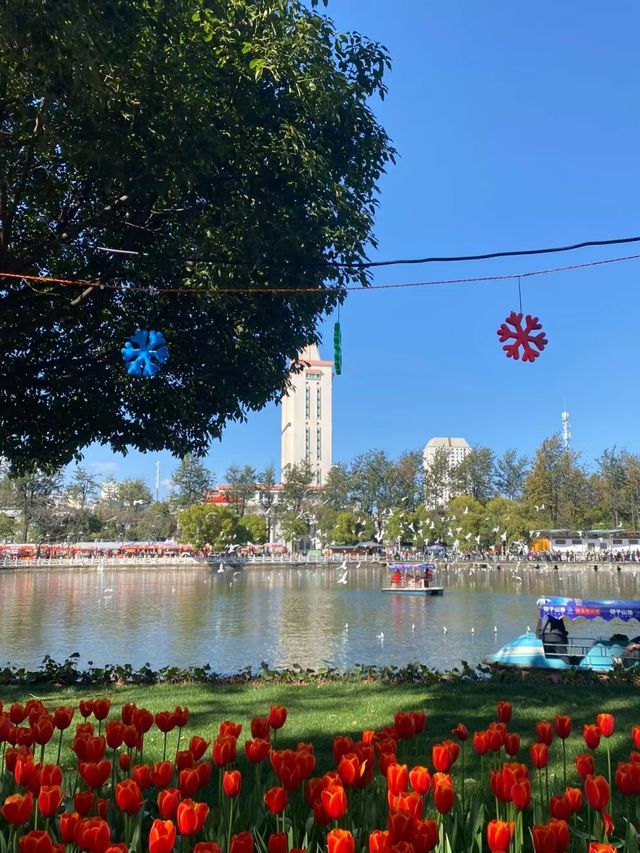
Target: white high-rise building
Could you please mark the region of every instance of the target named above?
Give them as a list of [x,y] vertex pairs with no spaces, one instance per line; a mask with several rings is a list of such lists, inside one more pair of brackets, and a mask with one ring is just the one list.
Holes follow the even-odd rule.
[[316,485],[325,484],[332,462],[332,392],[333,362],[321,360],[317,345],[310,345],[299,354],[299,362],[305,364],[301,372],[291,375],[291,387],[282,402],[281,464],[283,475],[287,466],[301,463],[306,459],[314,470]]
[[[429,469],[433,463],[436,454],[444,452],[447,458],[449,470],[454,468],[471,452],[471,447],[464,438],[456,438],[448,437],[446,438],[433,438],[428,441],[423,452],[423,467],[425,471]],[[453,496],[451,489],[450,479],[448,476],[442,484],[442,489],[440,501],[442,505],[446,505]],[[438,508],[434,506],[429,508]]]

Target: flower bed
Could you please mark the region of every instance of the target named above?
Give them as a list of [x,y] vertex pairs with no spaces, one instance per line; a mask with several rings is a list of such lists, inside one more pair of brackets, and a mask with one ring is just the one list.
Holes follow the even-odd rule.
[[[454,727],[448,740],[429,743],[427,717],[422,711],[398,712],[392,724],[363,732],[359,740],[335,734],[332,768],[322,775],[317,771],[313,743],[298,743],[295,749],[278,747],[288,711],[281,705],[272,706],[268,714],[252,718],[250,732],[240,741],[242,725],[228,720],[221,722],[214,743],[186,731],[190,716],[187,707],[155,713],[128,703],[114,718],[109,699],[80,700],[78,708],[63,706],[48,710],[38,699],[0,709],[0,851],[115,853],[121,851],[220,853],[295,853],[327,849],[329,853],[416,853],[490,850],[494,853],[585,851],[607,853],[621,846],[630,853],[637,851],[637,801],[640,791],[640,729],[632,727],[629,758],[612,769],[608,742],[615,729],[614,715],[602,713],[581,732],[584,750],[568,763],[567,744],[578,739],[569,716],[535,724],[535,741],[523,758],[520,733],[509,702],[498,702],[496,718],[471,736],[463,722]],[[145,737],[154,726],[163,735],[162,761],[145,761]],[[71,732],[71,751],[61,748]]]

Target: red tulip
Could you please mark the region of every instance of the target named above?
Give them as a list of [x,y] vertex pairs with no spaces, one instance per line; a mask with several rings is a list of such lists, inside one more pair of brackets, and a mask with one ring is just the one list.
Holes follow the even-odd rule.
[[115,791],[115,800],[117,805],[120,810],[130,816],[137,814],[143,804],[142,793],[137,783],[131,779],[127,779],[117,784]]
[[[216,842],[212,841],[201,841],[196,843],[193,849],[192,853],[223,853],[222,849]],[[300,853],[305,853],[305,851],[301,851]]]
[[515,757],[519,751],[520,747],[520,735],[514,732],[511,732],[506,734],[504,742],[505,751],[509,757]]
[[436,771],[443,773],[448,773],[453,765],[454,761],[453,755],[447,744],[434,744],[432,748],[432,762]]
[[149,832],[148,841],[148,849],[149,853],[171,853],[175,844],[176,838],[176,827],[171,820],[159,820],[155,819]]
[[337,769],[341,782],[346,787],[352,787],[360,778],[364,769],[361,764],[359,757],[354,753],[342,755]]
[[495,752],[499,751],[504,744],[507,733],[506,724],[501,722],[495,722],[490,724],[486,732],[487,736],[488,744],[490,750]]
[[173,763],[170,761],[163,761],[159,762],[155,762],[153,769],[150,770],[149,777],[151,783],[158,788],[164,788],[170,783],[173,773]]
[[186,769],[191,769],[195,766],[195,761],[192,753],[187,750],[181,750],[176,753],[176,758],[175,762],[176,768],[179,771]]
[[551,819],[548,824],[549,829],[554,837],[555,847],[555,853],[565,853],[569,846],[570,838],[568,825],[566,821],[557,819]]
[[111,749],[116,749],[122,746],[124,734],[124,727],[123,723],[117,720],[111,720],[106,723],[105,730],[105,734],[106,742]]
[[597,715],[597,725],[602,735],[607,738],[611,737],[614,731],[615,725],[615,715],[608,713],[601,713]]
[[226,720],[220,723],[218,733],[218,737],[232,736],[237,740],[242,730],[242,724],[230,720]]
[[253,853],[254,847],[254,839],[251,832],[245,831],[232,836],[229,851],[229,853]]
[[515,830],[515,823],[497,820],[491,820],[487,826],[487,843],[492,853],[506,853],[510,846]]
[[588,748],[595,750],[598,746],[600,742],[601,731],[597,725],[591,724],[584,724],[583,737]]
[[86,784],[91,788],[95,789],[101,787],[107,780],[111,774],[112,765],[110,761],[104,760],[97,762],[81,762],[79,766],[79,772]]
[[541,769],[547,766],[548,760],[548,747],[546,743],[540,742],[531,744],[530,751],[532,764],[538,769]]
[[531,782],[527,779],[522,779],[514,784],[511,789],[511,799],[517,810],[522,811],[529,806],[531,799]]
[[23,836],[19,840],[19,849],[20,853],[51,853],[60,849],[59,844],[54,848],[51,838],[47,832],[43,830],[34,830]]
[[469,734],[468,729],[464,723],[458,723],[452,730],[452,734],[459,740],[464,743],[468,738]]
[[576,767],[577,771],[581,778],[585,779],[586,777],[595,773],[595,763],[592,755],[588,753],[579,754],[575,759]]
[[270,727],[275,730],[282,728],[286,722],[287,714],[287,709],[281,705],[274,706],[271,706],[268,718]]
[[332,746],[333,758],[336,765],[338,765],[342,756],[346,754],[355,753],[355,742],[351,737],[345,736],[336,736],[333,741]]
[[61,841],[66,844],[74,844],[75,831],[82,817],[75,811],[73,812],[64,812],[60,817],[60,822],[59,824]]
[[174,714],[176,718],[176,723],[179,728],[183,728],[188,723],[189,717],[189,710],[187,707],[175,706]]
[[16,794],[8,796],[5,800],[0,812],[7,821],[9,823],[14,826],[21,826],[29,821],[33,812],[34,800],[32,793],[28,793],[24,795]]
[[439,838],[438,826],[435,820],[431,819],[424,820],[426,821],[417,820],[414,827],[412,843],[416,853],[429,853],[437,846]]
[[61,731],[66,730],[71,724],[74,714],[74,708],[69,706],[60,706],[55,709],[53,717],[55,727]]
[[82,791],[74,795],[74,810],[83,818],[89,815],[96,802],[96,797],[93,791]]
[[42,745],[49,743],[53,736],[54,732],[54,719],[48,715],[42,714],[35,721],[31,728],[33,733],[35,743]]
[[547,721],[538,721],[535,726],[536,738],[538,742],[550,746],[552,742],[554,733],[553,727],[551,723]]
[[353,836],[350,831],[339,829],[334,829],[327,834],[327,843],[328,853],[355,853],[355,844]]
[[573,812],[569,800],[563,795],[557,795],[551,797],[549,804],[550,812],[553,818],[560,820],[568,821],[570,819]]
[[497,701],[497,713],[498,721],[507,724],[509,723],[512,717],[512,703],[507,701]]
[[411,717],[413,718],[415,734],[418,735],[422,733],[426,727],[427,717],[425,713],[421,711],[414,711],[416,710],[410,712]]
[[199,789],[206,787],[210,782],[212,770],[212,764],[206,760],[198,763],[194,768],[197,773],[199,781]]
[[387,779],[387,785],[390,792],[394,794],[399,794],[407,790],[409,779],[409,774],[407,765],[394,763],[388,767],[386,775]]
[[473,737],[473,745],[474,751],[480,755],[484,755],[488,751],[489,745],[487,733],[485,730],[480,732],[474,732]]
[[234,770],[230,771],[225,771],[223,775],[223,779],[222,783],[224,792],[227,797],[232,798],[239,796],[242,786],[242,776],[239,770]]
[[101,698],[94,701],[93,713],[97,720],[101,721],[107,718],[109,714],[111,705],[111,700],[107,698]]
[[607,780],[602,776],[597,776],[589,775],[585,781],[585,794],[588,802],[591,808],[598,811],[602,811],[609,802],[610,794],[609,786]]
[[109,846],[111,831],[109,825],[103,818],[85,818],[80,820],[76,828],[74,839],[76,845],[82,850],[94,852],[104,851]]
[[390,835],[388,830],[373,830],[370,834],[368,843],[369,849],[369,853],[389,853],[391,847],[390,842]]
[[455,791],[452,778],[449,775],[441,773],[437,773],[432,777],[433,787],[433,794],[434,804],[437,810],[442,814],[450,812],[453,807]]
[[552,829],[547,825],[535,824],[531,829],[535,853],[556,853],[555,836]]
[[189,836],[197,834],[202,828],[207,818],[209,811],[209,807],[206,803],[195,802],[190,799],[185,799],[178,805],[177,814],[177,823],[180,834],[184,836]]
[[212,755],[215,765],[220,768],[225,766],[236,760],[237,741],[232,735],[226,735],[228,736],[218,737],[214,742]]
[[397,712],[394,717],[394,725],[401,740],[410,740],[415,734],[415,722],[411,713]]
[[422,795],[426,795],[429,791],[431,786],[431,778],[428,769],[425,767],[417,765],[412,768],[409,773],[409,781],[414,791]]
[[579,788],[571,787],[567,787],[564,795],[571,807],[572,813],[576,813],[580,811],[582,807],[582,793]]
[[267,846],[267,853],[288,853],[288,835],[284,832],[270,834]]
[[39,810],[41,815],[46,818],[53,817],[56,813],[62,802],[63,797],[60,785],[45,785],[40,788],[37,801]]
[[640,726],[632,726],[632,738],[635,749],[640,750]]
[[331,784],[321,792],[321,796],[322,804],[328,816],[332,819],[339,819],[345,815],[348,803],[345,790],[341,785]]
[[151,776],[151,769],[148,764],[142,764],[134,766],[132,773],[132,778],[140,788],[143,791],[147,789],[152,783]]
[[52,764],[46,764],[42,766],[40,777],[41,785],[46,786],[61,786],[63,778],[62,771],[59,766]]
[[165,734],[170,732],[177,726],[177,718],[173,712],[165,711],[160,711],[155,714],[155,723],[158,729]]
[[564,740],[571,734],[572,724],[572,718],[567,715],[556,715],[555,722],[554,726],[556,735],[561,739]]
[[253,764],[259,764],[267,757],[271,748],[269,740],[257,738],[253,740],[247,740],[245,743],[245,750],[248,760]]
[[257,716],[252,718],[250,725],[250,729],[252,738],[255,739],[268,740],[270,736],[270,729],[269,718],[266,716]]
[[170,788],[162,790],[158,794],[157,801],[159,813],[163,820],[168,820],[175,821],[177,814],[177,810],[178,806],[181,801],[181,796],[179,790],[175,788]]
[[79,700],[79,709],[80,713],[85,719],[89,717],[93,712],[94,706],[94,699],[88,700]]
[[615,779],[618,790],[625,796],[640,795],[640,764],[630,762],[628,763],[619,763],[615,773]]
[[618,853],[616,848],[613,844],[605,843],[591,842],[589,845],[588,853]]
[[265,792],[263,799],[268,808],[273,814],[278,815],[282,813],[287,806],[288,798],[286,790],[282,787],[272,787]]
[[182,798],[192,798],[200,788],[200,780],[198,772],[195,768],[191,768],[180,771],[178,778],[178,785]]
[[193,756],[195,761],[199,761],[205,754],[210,742],[198,736],[193,736],[190,740],[188,750]]

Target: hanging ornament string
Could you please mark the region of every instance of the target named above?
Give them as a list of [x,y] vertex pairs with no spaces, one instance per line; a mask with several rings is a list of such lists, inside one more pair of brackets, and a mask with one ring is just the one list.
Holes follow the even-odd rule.
[[521,278],[522,277],[518,276],[518,286],[519,304],[519,308],[521,315],[522,313],[522,304],[521,283]]
[[519,313],[512,311],[505,319],[497,331],[498,337],[508,358],[519,359],[522,348],[522,361],[532,363],[537,359],[548,343],[545,333],[540,331],[542,326],[537,317],[526,315],[524,328],[522,324],[523,318],[521,284],[521,277],[517,276],[518,286]]

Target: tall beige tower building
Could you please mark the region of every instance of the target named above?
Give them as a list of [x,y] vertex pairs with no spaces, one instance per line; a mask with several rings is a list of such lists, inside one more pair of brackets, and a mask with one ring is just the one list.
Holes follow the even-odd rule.
[[299,354],[299,362],[304,364],[302,371],[291,376],[292,387],[282,401],[281,461],[283,474],[288,465],[300,464],[306,459],[314,470],[316,484],[321,485],[325,483],[332,464],[332,394],[333,362],[321,360],[317,345],[310,345]]

